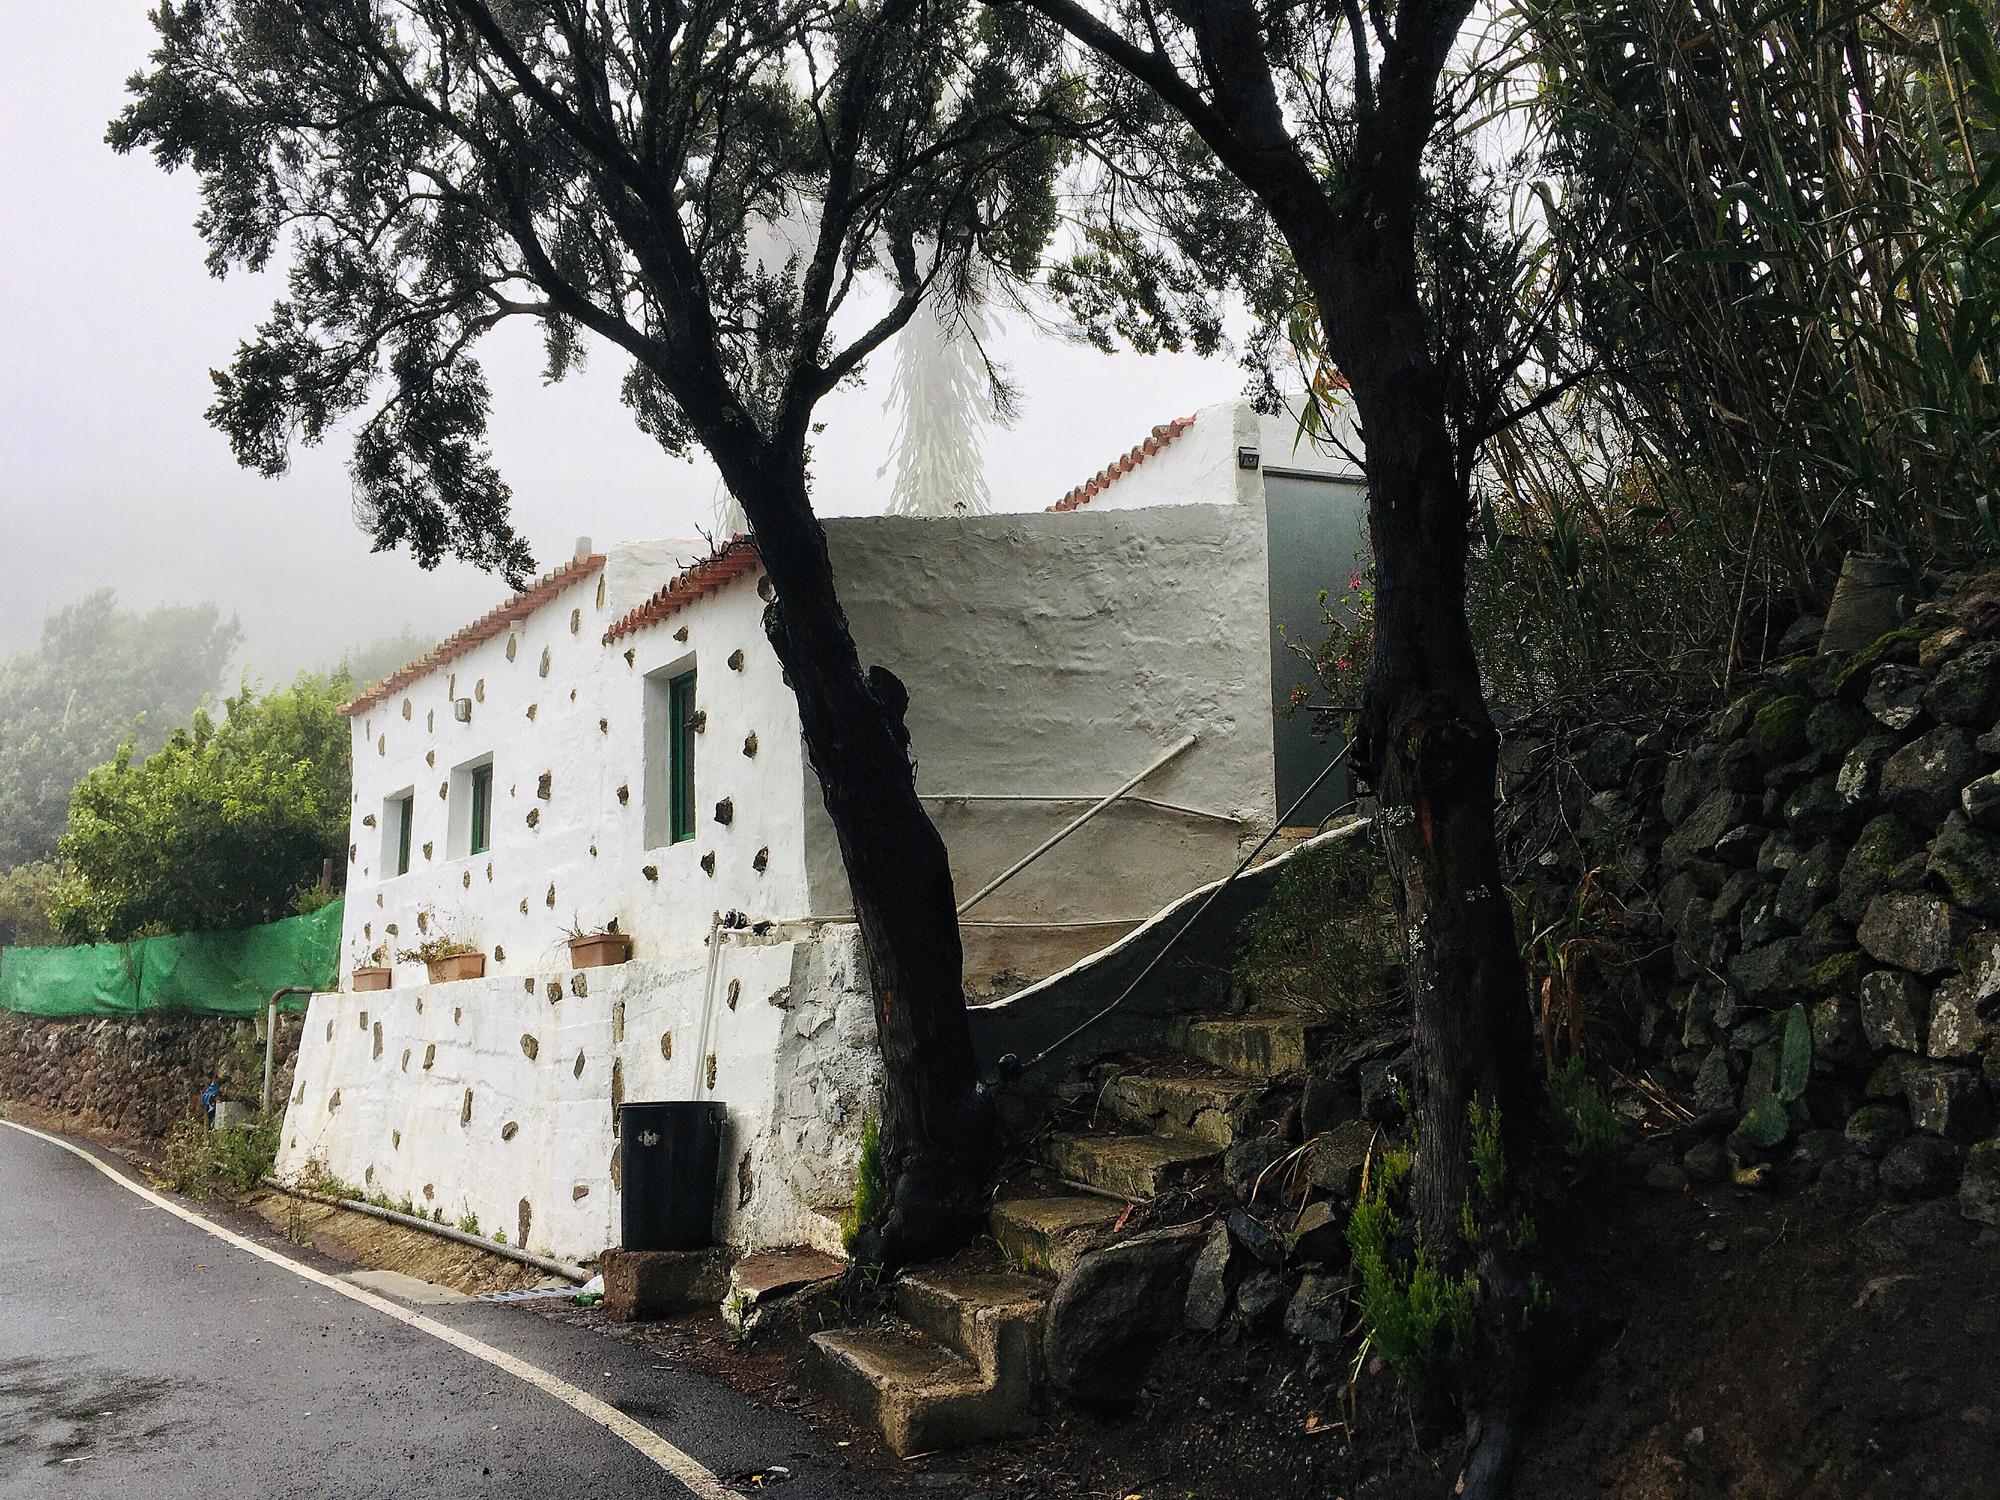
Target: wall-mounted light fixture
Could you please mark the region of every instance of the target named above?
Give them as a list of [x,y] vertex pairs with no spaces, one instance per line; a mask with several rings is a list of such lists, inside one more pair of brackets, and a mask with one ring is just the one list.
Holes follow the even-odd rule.
[[1259,468],[1260,456],[1258,449],[1246,446],[1237,448],[1237,461],[1239,469],[1253,472]]

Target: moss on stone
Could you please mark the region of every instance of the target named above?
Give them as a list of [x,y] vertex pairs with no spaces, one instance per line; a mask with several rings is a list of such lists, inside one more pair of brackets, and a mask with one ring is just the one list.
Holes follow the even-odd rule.
[[1753,731],[1762,754],[1770,761],[1788,761],[1802,755],[1809,746],[1806,727],[1812,706],[1803,695],[1793,693],[1773,699],[1757,711],[1753,721]]
[[1866,956],[1857,950],[1837,954],[1821,962],[1814,971],[1815,988],[1826,991],[1834,990],[1858,981],[1866,966]]
[[1877,667],[1887,663],[1916,665],[1924,631],[1914,626],[1906,626],[1886,633],[1854,654],[1840,679],[1836,690],[1841,697],[1857,702],[1865,695],[1871,676]]

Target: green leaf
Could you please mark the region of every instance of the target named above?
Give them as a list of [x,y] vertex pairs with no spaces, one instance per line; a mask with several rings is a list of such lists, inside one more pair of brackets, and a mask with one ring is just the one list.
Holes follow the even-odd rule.
[[1795,1101],[1802,1097],[1809,1081],[1813,1056],[1813,1041],[1809,1016],[1804,1005],[1795,1003],[1788,1012],[1783,1038],[1777,1085],[1777,1097],[1784,1102]]

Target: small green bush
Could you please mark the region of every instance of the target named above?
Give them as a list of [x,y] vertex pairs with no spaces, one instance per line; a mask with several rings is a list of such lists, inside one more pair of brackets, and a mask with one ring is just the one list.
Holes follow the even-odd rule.
[[865,1118],[861,1130],[860,1152],[853,1203],[842,1221],[842,1247],[850,1252],[862,1228],[879,1216],[887,1201],[888,1185],[881,1160],[879,1122],[872,1115]]
[[1361,1317],[1374,1348],[1412,1391],[1432,1391],[1455,1384],[1470,1343],[1479,1290],[1476,1276],[1469,1270],[1454,1277],[1445,1273],[1422,1244],[1406,1254],[1398,1246],[1405,1225],[1392,1204],[1408,1175],[1411,1158],[1407,1152],[1389,1152],[1379,1159],[1370,1185],[1352,1211],[1347,1230],[1348,1244],[1361,1285]]
[[1572,1058],[1559,1067],[1549,1069],[1545,1082],[1545,1096],[1550,1119],[1561,1135],[1566,1154],[1586,1162],[1601,1162],[1611,1158],[1624,1146],[1625,1126],[1603,1091],[1591,1079],[1581,1058]]
[[1315,1012],[1360,1030],[1380,1019],[1386,1008],[1384,975],[1400,954],[1386,883],[1386,861],[1377,842],[1365,835],[1294,855],[1275,882],[1268,898],[1241,922],[1235,973],[1265,1000]]
[[279,1141],[278,1125],[263,1121],[211,1131],[201,1119],[182,1120],[169,1134],[162,1155],[160,1179],[170,1190],[203,1201],[214,1199],[235,1200],[252,1192],[272,1169]]

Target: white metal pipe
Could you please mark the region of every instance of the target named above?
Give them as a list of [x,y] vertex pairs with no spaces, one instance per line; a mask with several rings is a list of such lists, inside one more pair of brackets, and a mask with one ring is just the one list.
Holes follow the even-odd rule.
[[957,913],[961,915],[1013,878],[1116,801],[1194,745],[1198,737],[1189,734],[1162,753],[1143,769],[1114,791],[1102,798],[1028,854],[1000,874],[958,905]]

